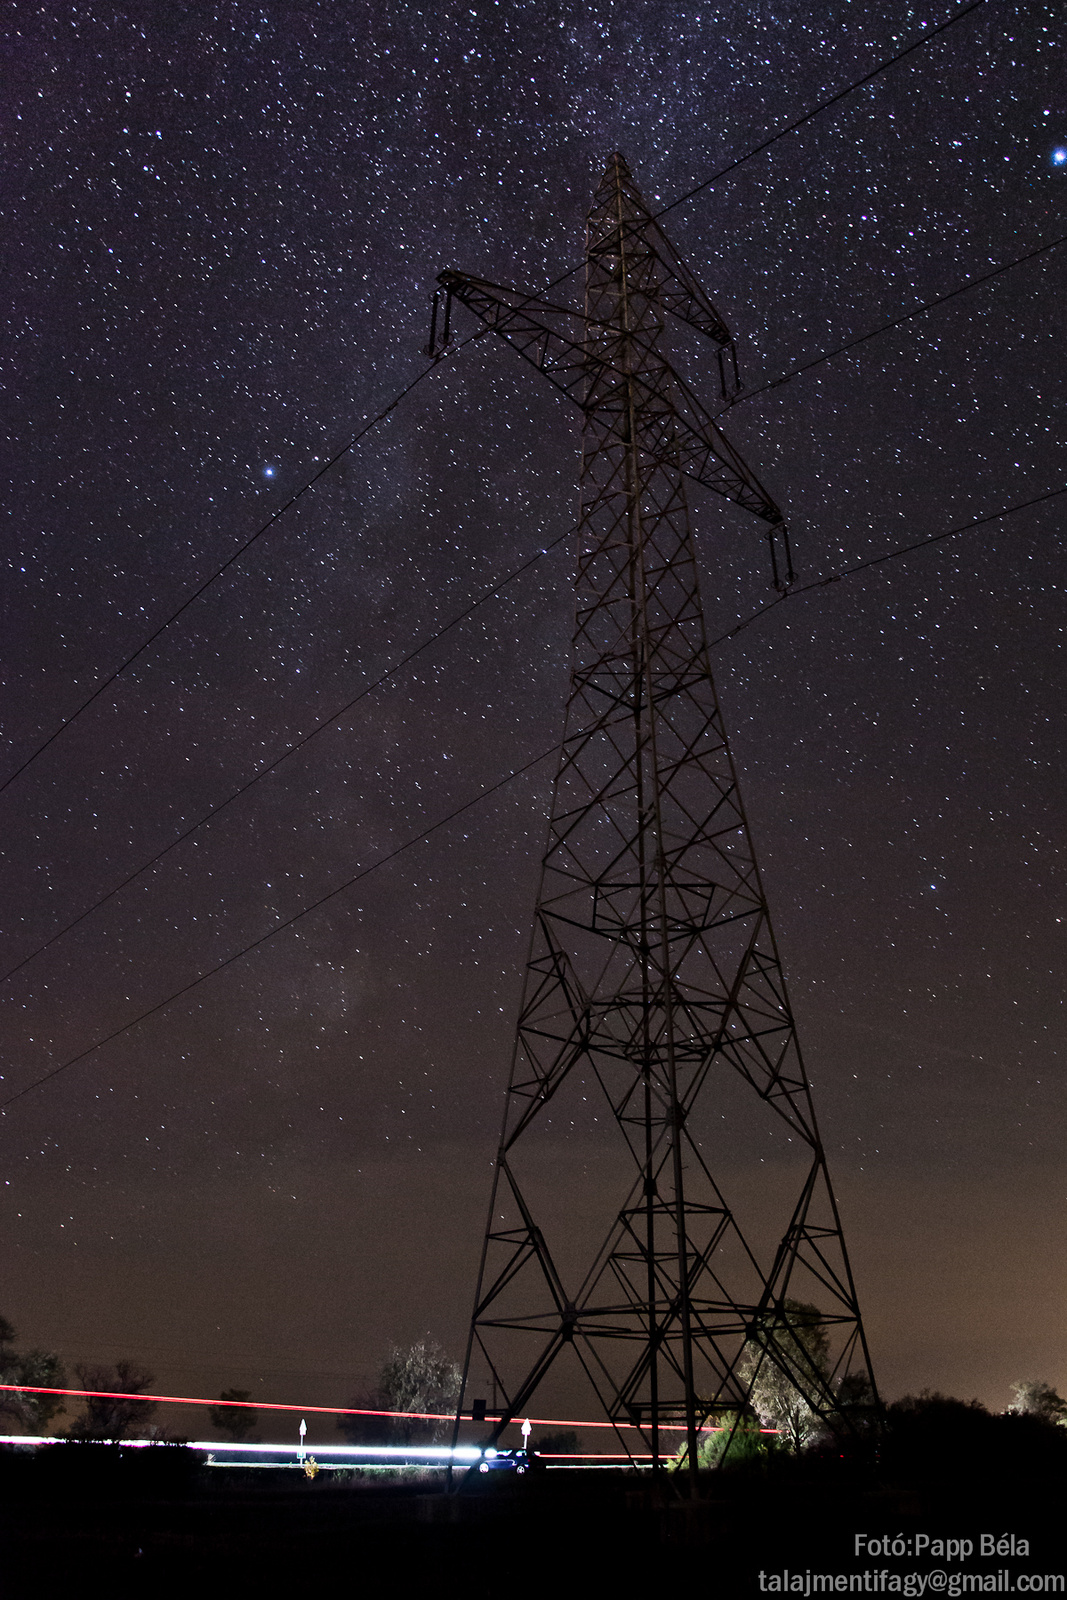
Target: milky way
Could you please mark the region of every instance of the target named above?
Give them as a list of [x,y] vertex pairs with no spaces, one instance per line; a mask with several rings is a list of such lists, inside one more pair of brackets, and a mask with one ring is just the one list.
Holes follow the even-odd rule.
[[[911,6],[693,4],[693,0],[426,6],[385,4],[176,7],[142,24],[115,7],[24,8],[6,42],[8,101],[5,236],[13,304],[6,348],[6,772],[14,768],[259,525],[423,368],[435,275],[448,266],[536,290],[581,260],[585,209],[609,153],[621,149],[651,205],[661,207],[923,34]],[[880,1368],[889,1393],[929,1383],[1006,1404],[1013,1377],[1066,1381],[1063,1215],[1063,504],[1056,501],[782,605],[716,651],[716,666]],[[5,972],[506,573],[552,544],[530,570],[2,987],[4,1093],[37,1079],[558,740],[571,624],[570,573],[580,440],[577,415],[507,348],[482,339],[443,361],[3,793]],[[4,1309],[26,1339],[78,1360],[134,1354],[189,1392],[245,1379],[264,1397],[339,1400],[389,1341],[430,1332],[456,1348],[468,1309],[552,774],[544,763],[193,993],[10,1107],[2,1125]],[[1064,233],[1067,106],[1055,8],[985,2],[927,46],[672,213],[664,223],[737,336],[743,380],[751,389]],[[1063,436],[1064,246],[732,409],[722,425],[789,516],[802,581],[1067,484]],[[693,491],[710,632],[723,634],[772,597],[758,527]],[[718,381],[698,350],[678,351],[709,405]]]

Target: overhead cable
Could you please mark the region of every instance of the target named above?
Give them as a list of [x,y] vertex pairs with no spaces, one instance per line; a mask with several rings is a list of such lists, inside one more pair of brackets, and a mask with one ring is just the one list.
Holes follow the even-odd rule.
[[[383,854],[309,904],[274,925],[245,946],[204,971],[162,999],[1,1101],[0,1111],[84,1061],[100,1049],[166,1009],[212,977],[230,967],[428,837],[555,754],[562,746],[559,741],[484,788],[406,841]],[[1060,497],[1067,493],[1064,486],[855,564],[791,591],[792,595],[830,587],[841,580]],[[732,639],[772,610],[777,609],[791,597],[787,594],[763,607],[712,642],[710,649]]]
[[[74,722],[215,582],[373,428],[386,419],[408,394],[436,367],[444,354],[453,356],[484,332],[480,328],[474,335],[440,351],[427,366],[281,506],[180,604],[150,635],[96,686],[90,695],[0,783],[0,795]],[[971,0],[971,3],[897,53],[731,162],[654,214],[657,219],[691,199],[870,82],[891,67],[931,41],[988,0]],[[545,286],[544,293],[567,280],[584,267],[583,261],[574,265]]]
[[261,781],[326,729],[336,724],[364,699],[379,689],[432,645],[440,640],[488,600],[500,592],[577,530],[572,526],[504,576],[433,633],[425,637],[401,658],[345,703],[323,718],[193,823],[94,902],[0,976],[0,984],[7,981],[45,951],[101,908]]
[[201,973],[168,996],[96,1041],[64,1062],[0,1102],[0,1112],[25,1095],[63,1073],[143,1022],[165,1010],[177,1000],[190,993],[209,978],[231,966],[282,932],[291,927],[406,851],[533,768],[557,750],[559,745],[554,745],[482,790],[402,844],[387,852],[317,899],[273,926],[250,943]]
[[[281,765],[289,757],[335,723],[427,649],[473,613],[480,606],[529,569],[576,530],[573,526],[487,589],[477,599],[415,647],[342,706],[324,718],[255,773],[112,888],[59,929],[0,976],[0,984],[7,981],[98,910]],[[736,397],[718,416],[743,402],[761,395],[861,344],[1067,242],[1066,234],[971,280],[934,299],[790,370],[781,376]],[[793,587],[787,593],[797,594],[812,586]],[[815,588],[830,580],[817,580]]]
[[[97,701],[104,692],[265,534],[321,480],[323,476],[372,430],[389,417],[396,408],[439,364],[439,355],[402,389],[341,448],[337,451],[215,569],[193,589],[171,613],[117,666],[96,686],[86,699],[49,734],[0,784],[0,795],[76,721]],[[456,354],[470,339],[451,348],[447,354]]]
[[1014,268],[1035,259],[1067,242],[1067,235],[1063,235],[965,282],[944,294],[924,303],[829,351],[812,358],[776,378],[736,396],[716,416],[721,416],[738,405],[776,388],[826,362],[967,292],[992,280]]
[[767,150],[781,139],[798,130],[826,110],[837,104],[928,43],[984,4],[988,0],[972,0],[968,4],[937,26],[928,30],[901,51],[884,61],[857,80],[829,97],[785,127],[777,131],[753,149],[719,169],[710,177],[686,192],[653,215],[657,220],[738,169],[741,165]]
[[1067,485],[1045,493],[916,542],[867,559],[822,578],[794,586],[760,608],[734,627],[714,640],[709,647],[713,648],[735,637],[790,598],[812,591],[829,587],[849,577],[1015,514],[1053,500],[1067,493]]

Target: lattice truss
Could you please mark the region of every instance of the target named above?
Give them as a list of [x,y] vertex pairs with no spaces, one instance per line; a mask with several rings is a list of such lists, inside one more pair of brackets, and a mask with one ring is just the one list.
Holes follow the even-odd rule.
[[[780,962],[712,678],[685,486],[690,477],[764,522],[779,573],[789,574],[788,544],[780,510],[674,371],[662,346],[666,312],[680,318],[715,342],[724,392],[737,385],[732,341],[721,318],[649,214],[620,155],[612,158],[589,213],[584,315],[454,272],[439,283],[577,402],[584,412],[576,618],[571,684],[473,1323],[468,1372],[488,1369],[504,1398],[504,1421],[529,1409],[533,1394],[564,1351],[576,1355],[610,1419],[639,1425],[655,1456],[678,1447],[659,1428],[685,1426],[691,1446],[706,1419],[745,1413],[761,1360],[776,1364],[818,1415],[834,1428],[850,1426],[840,1378],[857,1366],[870,1378],[857,1301]],[[523,1154],[539,1130],[558,1137],[574,1123],[574,1105],[588,1126],[613,1128],[623,1163],[546,1207],[523,1174]],[[712,1159],[735,1124],[751,1142],[751,1110],[772,1124],[773,1195],[757,1200],[759,1242],[745,1231]],[[565,1272],[546,1217],[552,1213],[566,1255],[568,1216],[587,1226],[604,1205],[601,1248]],[[810,1357],[807,1343],[783,1335],[796,1300],[816,1306],[832,1352],[829,1363]]]

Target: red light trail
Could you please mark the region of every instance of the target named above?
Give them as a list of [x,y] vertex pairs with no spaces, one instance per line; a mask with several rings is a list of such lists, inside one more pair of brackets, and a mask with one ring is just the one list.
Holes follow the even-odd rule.
[[[71,1395],[79,1400],[153,1400],[160,1405],[203,1405],[234,1406],[247,1411],[300,1411],[305,1414],[323,1413],[327,1416],[400,1416],[426,1422],[455,1422],[455,1411],[374,1411],[368,1406],[336,1405],[284,1405],[276,1400],[208,1400],[192,1395],[169,1395],[125,1394],[119,1389],[51,1389],[43,1384],[0,1384],[0,1390],[29,1395]],[[572,1418],[551,1418],[547,1416],[530,1416],[535,1427],[608,1427],[614,1432],[624,1426],[639,1432],[636,1422],[582,1422]],[[685,1424],[660,1422],[661,1432],[685,1435]],[[760,1434],[777,1434],[777,1427],[761,1427]],[[721,1434],[721,1427],[705,1427],[706,1434]],[[498,1422],[499,1413],[486,1415],[485,1422]]]
[[[454,1422],[455,1413],[428,1413],[412,1411],[395,1411],[332,1406],[311,1406],[255,1401],[242,1401],[142,1393],[136,1394],[121,1392],[0,1383],[0,1391],[58,1395],[82,1398],[109,1398],[148,1401],[159,1403],[219,1407],[229,1407],[309,1414],[355,1415]],[[546,1418],[529,1418],[532,1424],[540,1426],[611,1429],[630,1428],[638,1431],[635,1424]],[[684,1425],[661,1425],[661,1431],[686,1432]],[[497,1415],[489,1414],[484,1420],[497,1421]]]

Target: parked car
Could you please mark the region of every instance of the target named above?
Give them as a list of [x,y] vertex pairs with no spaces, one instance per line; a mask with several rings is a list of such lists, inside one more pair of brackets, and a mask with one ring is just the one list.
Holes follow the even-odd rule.
[[519,1474],[524,1474],[531,1464],[526,1449],[500,1450],[490,1447],[484,1451],[482,1459],[479,1464],[479,1472],[486,1473],[495,1470],[513,1471]]

